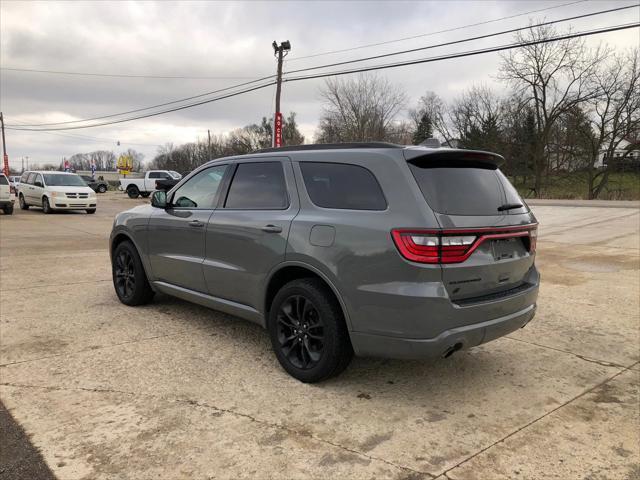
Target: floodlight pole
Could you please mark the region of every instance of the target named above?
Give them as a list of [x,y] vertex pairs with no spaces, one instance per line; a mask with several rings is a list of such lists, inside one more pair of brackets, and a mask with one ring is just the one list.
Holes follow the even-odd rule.
[[9,174],[9,169],[8,156],[6,152],[5,130],[4,125],[4,120],[2,112],[0,112],[0,121],[2,141],[3,153],[3,171],[6,176],[10,175]]
[[275,112],[272,139],[272,146],[277,148],[282,146],[282,115],[280,111],[281,97],[282,72],[284,53],[289,51],[291,47],[289,41],[282,42],[279,46],[275,41],[272,44],[274,49],[274,53],[277,57],[277,78],[275,104]]

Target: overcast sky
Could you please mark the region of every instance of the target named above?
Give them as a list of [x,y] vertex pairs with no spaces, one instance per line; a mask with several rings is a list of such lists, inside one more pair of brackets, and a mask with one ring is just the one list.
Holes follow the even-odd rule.
[[[526,25],[531,20],[550,20],[634,3],[638,1],[587,1],[561,7],[572,0],[551,1],[337,2],[29,2],[3,0],[0,4],[1,67],[115,74],[219,77],[211,80],[116,78],[1,71],[0,104],[7,124],[58,122],[100,116],[149,106],[229,86],[276,72],[271,41],[291,40],[292,50],[284,66],[287,70],[417,47]],[[208,128],[217,135],[259,120],[273,111],[274,86],[252,93],[161,116],[114,125],[55,133],[7,131],[7,148],[12,167],[19,167],[22,156],[29,156],[29,163],[59,163],[63,156],[100,149],[119,151],[131,147],[144,153],[146,160],[153,158],[158,145],[170,142],[177,144],[206,138]],[[412,107],[425,91],[433,90],[448,101],[474,84],[486,84],[505,89],[495,78],[500,61],[498,52],[467,58],[386,70],[381,73],[406,91]],[[283,85],[282,112],[295,111],[308,142],[312,139],[322,107],[318,93],[324,81],[319,79]],[[554,6],[549,10],[464,29],[337,54],[298,59],[303,56],[434,32]],[[572,22],[575,31],[637,21],[639,8]],[[590,46],[604,41],[619,50],[639,45],[638,28],[589,38]],[[508,36],[398,57],[392,59],[418,58],[506,43],[513,39]]]

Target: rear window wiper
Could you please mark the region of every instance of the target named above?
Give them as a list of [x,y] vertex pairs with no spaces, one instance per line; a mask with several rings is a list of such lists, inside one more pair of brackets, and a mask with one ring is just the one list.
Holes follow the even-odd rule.
[[510,204],[505,204],[498,207],[497,210],[500,211],[507,211],[513,209],[522,208],[523,206],[522,204],[516,203],[508,203]]

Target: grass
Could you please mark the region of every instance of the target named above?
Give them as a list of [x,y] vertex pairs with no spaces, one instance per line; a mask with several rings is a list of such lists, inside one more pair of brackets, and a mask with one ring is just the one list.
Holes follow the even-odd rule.
[[[588,199],[588,178],[586,172],[572,172],[554,175],[543,181],[543,186],[540,193],[539,198],[552,199]],[[640,200],[640,172],[611,172],[606,186],[597,198],[603,200]],[[515,187],[524,198],[531,198],[535,195],[530,191],[533,184],[533,177],[526,184],[513,182]],[[521,182],[520,177],[516,180]]]

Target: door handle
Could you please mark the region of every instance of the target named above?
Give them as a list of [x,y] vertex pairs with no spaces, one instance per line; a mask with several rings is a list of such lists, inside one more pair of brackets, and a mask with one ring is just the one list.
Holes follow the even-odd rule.
[[198,220],[193,220],[189,222],[189,226],[194,227],[203,227],[204,225],[204,223]]
[[281,233],[282,231],[282,227],[270,224],[263,227],[262,228],[263,231],[269,233]]

